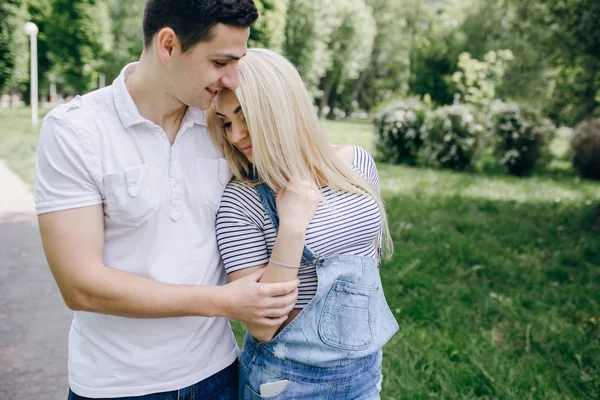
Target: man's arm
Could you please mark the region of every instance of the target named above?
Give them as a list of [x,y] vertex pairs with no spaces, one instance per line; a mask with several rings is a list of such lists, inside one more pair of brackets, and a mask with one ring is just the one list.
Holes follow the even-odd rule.
[[258,283],[262,275],[262,270],[228,285],[211,287],[164,284],[150,279],[110,268],[104,265],[102,261],[104,220],[102,205],[40,214],[39,225],[46,257],[67,306],[72,309],[135,318],[153,318],[187,316],[223,316],[247,323],[268,326],[279,326],[286,318],[296,301],[298,280],[270,285]]

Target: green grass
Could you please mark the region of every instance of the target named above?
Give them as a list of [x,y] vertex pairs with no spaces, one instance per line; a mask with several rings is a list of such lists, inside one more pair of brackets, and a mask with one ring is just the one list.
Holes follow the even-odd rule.
[[347,144],[349,143],[357,145],[365,149],[370,152],[373,152],[375,148],[375,139],[373,126],[370,120],[365,120],[353,119],[355,120],[343,121],[323,121],[323,128],[327,135],[329,140],[333,144]]
[[[9,109],[0,109],[0,158],[6,161],[10,168],[14,171],[25,181],[31,184],[34,178],[34,157],[38,138],[39,128],[33,128],[31,125],[31,112],[29,108]],[[40,115],[40,124],[41,122],[41,117],[45,114],[46,110],[41,110]]]
[[[567,164],[530,178],[461,173],[379,164],[383,194],[386,202],[395,244],[395,256],[381,267],[381,272],[388,301],[400,325],[400,331],[385,348],[383,399],[600,399],[600,233],[592,228],[594,209],[600,202],[600,184],[578,179]],[[0,154],[30,182],[36,133],[27,128],[27,112],[1,111]],[[372,151],[372,135],[368,122],[327,122],[323,125],[333,143],[356,143]],[[232,323],[239,341],[245,329],[238,323]],[[566,149],[564,142],[552,144],[557,149]]]

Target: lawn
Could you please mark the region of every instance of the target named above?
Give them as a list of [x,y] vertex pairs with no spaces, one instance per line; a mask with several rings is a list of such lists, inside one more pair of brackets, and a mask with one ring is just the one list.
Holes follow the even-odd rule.
[[[385,348],[382,399],[599,399],[600,393],[600,232],[593,230],[592,219],[595,208],[600,202],[600,183],[579,180],[563,163],[560,173],[550,172],[523,179],[499,175],[490,176],[387,165],[379,165],[383,193],[388,209],[395,245],[395,256],[382,265],[381,272],[388,301],[400,325],[400,331]],[[27,127],[27,112],[0,110],[0,155],[30,183],[36,132]],[[351,142],[373,150],[369,123],[353,122],[325,122],[324,127],[333,143]],[[233,323],[238,340],[243,330],[239,324]],[[564,143],[553,146],[564,151]]]
[[[31,112],[29,108],[11,109],[4,109],[0,108],[0,159],[5,160],[10,167],[22,178],[29,183],[33,183],[34,173],[34,157],[38,134],[38,129],[31,127]],[[44,115],[47,110],[40,110],[40,117]]]

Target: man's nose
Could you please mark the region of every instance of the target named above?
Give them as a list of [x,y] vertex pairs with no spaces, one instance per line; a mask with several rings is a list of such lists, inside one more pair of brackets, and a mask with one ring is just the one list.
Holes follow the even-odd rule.
[[240,79],[239,76],[239,68],[237,63],[235,63],[230,65],[226,74],[221,78],[221,82],[224,87],[230,90],[234,91],[238,88]]

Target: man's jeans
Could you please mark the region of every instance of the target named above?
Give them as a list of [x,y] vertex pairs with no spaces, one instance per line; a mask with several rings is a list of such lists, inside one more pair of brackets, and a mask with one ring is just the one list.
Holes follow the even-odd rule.
[[236,360],[233,364],[221,371],[192,386],[179,390],[133,397],[127,397],[107,399],[90,399],[83,397],[77,395],[70,390],[68,400],[237,400],[238,396],[238,363]]

